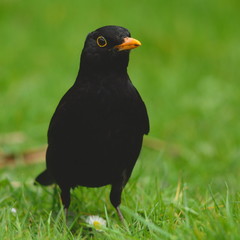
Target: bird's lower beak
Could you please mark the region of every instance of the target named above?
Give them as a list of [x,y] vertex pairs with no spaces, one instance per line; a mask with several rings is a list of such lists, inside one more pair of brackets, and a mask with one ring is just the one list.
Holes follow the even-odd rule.
[[124,42],[122,44],[118,45],[117,45],[114,47],[118,49],[118,51],[129,50],[136,48],[139,46],[141,46],[141,42],[133,38],[127,37],[125,39],[124,37]]

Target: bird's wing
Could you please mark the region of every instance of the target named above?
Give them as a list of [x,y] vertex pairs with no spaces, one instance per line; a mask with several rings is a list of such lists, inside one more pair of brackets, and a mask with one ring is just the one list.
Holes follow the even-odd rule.
[[84,97],[85,95],[84,90],[82,91],[74,87],[70,88],[60,101],[51,119],[48,131],[48,143],[55,142],[53,143],[59,142],[63,139],[66,143],[68,137],[71,137],[72,133],[80,128],[84,131],[84,125],[86,125],[86,111],[91,111],[85,103],[84,105]]
[[139,119],[137,119],[137,123],[138,123],[141,130],[142,130],[142,134],[148,134],[150,129],[149,119],[147,111],[145,104],[136,88],[132,85],[133,89],[134,88],[136,95],[136,103],[135,110],[138,114],[137,115]]
[[[148,134],[150,130],[149,118],[148,115],[147,110],[145,104],[142,99],[141,100],[142,104],[141,105],[141,113],[142,125],[144,133],[144,134]],[[140,96],[138,92],[139,97],[142,98]]]

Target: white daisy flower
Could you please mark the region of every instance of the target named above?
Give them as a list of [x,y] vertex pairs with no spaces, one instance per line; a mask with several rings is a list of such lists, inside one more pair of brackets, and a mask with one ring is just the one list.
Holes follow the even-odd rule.
[[102,218],[98,216],[92,215],[90,217],[89,215],[86,219],[86,223],[90,225],[94,225],[93,226],[97,231],[101,231],[101,228],[106,226],[106,221]]
[[18,212],[17,211],[16,208],[11,208],[11,212],[14,213]]

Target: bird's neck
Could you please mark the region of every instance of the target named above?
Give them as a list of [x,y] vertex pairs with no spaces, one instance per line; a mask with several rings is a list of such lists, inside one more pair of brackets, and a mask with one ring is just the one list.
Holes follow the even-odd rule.
[[124,63],[118,64],[120,63],[116,64],[115,62],[103,62],[95,64],[93,63],[89,63],[81,61],[81,63],[78,74],[76,82],[91,81],[96,81],[98,82],[102,80],[106,81],[108,79],[117,79],[119,78],[124,79],[128,79],[127,68],[127,63],[123,64]]
[[99,85],[111,83],[116,83],[120,82],[123,84],[129,80],[129,77],[127,71],[109,71],[105,72],[101,71],[98,71],[95,69],[91,71],[89,71],[85,69],[84,70],[80,69],[75,83],[78,84],[89,82]]

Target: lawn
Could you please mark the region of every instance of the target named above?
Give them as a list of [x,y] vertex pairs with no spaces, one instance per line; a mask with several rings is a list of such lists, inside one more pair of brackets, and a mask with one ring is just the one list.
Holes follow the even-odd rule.
[[[0,199],[0,239],[162,239],[240,239],[240,192],[239,188],[240,176],[240,90],[239,86],[240,40],[240,2],[236,0],[208,0],[128,1],[113,2],[108,0],[87,2],[79,1],[48,0],[38,1],[0,0]],[[108,199],[109,187],[97,189],[78,188],[73,191],[69,218],[65,224],[58,194],[53,187],[45,188],[33,185],[34,178],[45,167],[43,154],[36,155],[33,161],[26,161],[25,156],[32,152],[42,152],[46,144],[46,134],[50,118],[60,98],[73,83],[78,70],[80,53],[86,36],[89,32],[101,26],[111,24],[120,25],[129,29],[134,37],[142,42],[142,46],[132,52],[129,68],[129,75],[141,94],[147,106],[151,124],[150,135],[146,137],[140,157],[132,176],[124,191],[122,201],[122,210],[128,226],[122,225]],[[102,233],[86,226],[85,218],[90,215],[98,215],[107,220],[107,226]]]

